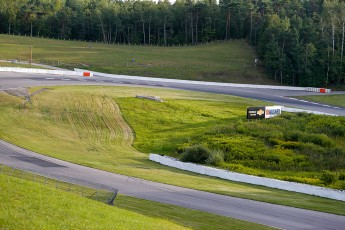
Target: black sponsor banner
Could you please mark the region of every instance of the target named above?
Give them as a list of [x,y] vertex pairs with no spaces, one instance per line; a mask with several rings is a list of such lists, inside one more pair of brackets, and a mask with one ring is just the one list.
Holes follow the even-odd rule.
[[251,107],[247,108],[247,119],[260,119],[265,118],[265,107]]

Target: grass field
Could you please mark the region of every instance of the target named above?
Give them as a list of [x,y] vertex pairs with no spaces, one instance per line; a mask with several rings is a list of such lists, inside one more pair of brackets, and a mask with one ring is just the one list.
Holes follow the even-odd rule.
[[129,211],[86,199],[70,193],[64,192],[35,183],[0,174],[1,201],[0,204],[0,228],[3,229],[185,229],[184,227],[162,219],[148,217]]
[[[36,221],[40,222],[44,221],[45,213],[49,213],[48,220],[40,229],[50,229],[55,228],[56,224],[51,222],[59,222],[59,228],[85,229],[87,224],[87,229],[122,229],[126,228],[153,229],[157,228],[172,229],[178,224],[177,230],[183,226],[194,229],[250,229],[254,228],[261,229],[268,229],[268,227],[252,223],[203,212],[165,204],[139,199],[118,194],[115,207],[113,207],[96,202],[88,202],[81,198],[79,193],[75,191],[61,191],[62,188],[56,189],[56,183],[50,184],[50,182],[39,184],[38,182],[43,179],[39,176],[35,176],[35,182],[31,182],[33,174],[27,173],[23,174],[17,170],[13,176],[12,173],[5,175],[6,166],[2,166],[2,170],[0,174],[0,188],[7,187],[2,192],[2,197],[0,207],[2,211],[0,214],[0,228],[22,228],[31,221]],[[16,205],[12,203],[13,198],[21,196],[15,203],[22,201],[25,205]],[[88,194],[88,192],[95,193],[94,189],[82,188],[83,193]],[[90,213],[83,212],[79,215],[78,211],[82,209],[87,210],[90,208]],[[77,221],[86,222],[86,225],[76,226]],[[66,214],[75,216],[69,219],[63,218]],[[36,229],[36,224],[27,228],[24,229]],[[115,223],[120,219],[125,219],[119,224]],[[62,198],[62,203],[57,205],[57,201]],[[78,185],[72,185],[72,190],[76,189]],[[92,220],[88,220],[89,216],[94,216]],[[20,178],[15,178],[17,173]],[[10,220],[6,217],[13,216]],[[34,195],[38,190],[38,196]],[[94,222],[90,225],[88,225],[90,221]],[[66,188],[71,188],[71,186],[66,186]],[[49,206],[50,202],[54,205]],[[136,222],[132,219],[138,219]],[[95,223],[101,223],[97,226]],[[157,227],[151,228],[157,224]],[[58,220],[62,217],[62,221]],[[112,217],[116,215],[115,219]]]
[[6,59],[28,60],[29,54],[29,50],[28,46],[33,46],[33,61],[68,68],[72,68],[77,67],[102,72],[152,77],[171,78],[226,82],[246,83],[257,84],[273,84],[275,83],[264,76],[262,68],[253,66],[255,57],[252,50],[245,42],[238,40],[197,46],[167,47],[124,45],[112,45],[97,43],[55,40],[54,39],[34,38],[16,36],[0,35],[0,55],[1,59]]
[[305,100],[310,101],[326,104],[331,105],[343,107],[345,108],[345,94],[340,94],[342,95],[324,95],[310,96],[306,96],[296,97],[296,98]]
[[[184,142],[195,135],[217,125],[223,125],[245,116],[247,106],[260,105],[258,101],[229,96],[161,89],[130,87],[99,87],[95,86],[83,87],[53,87],[33,97],[33,104],[23,109],[21,105],[22,99],[2,93],[0,95],[0,138],[15,144],[40,153],[84,165],[109,171],[174,185],[239,197],[345,215],[345,203],[337,201],[245,184],[226,181],[166,167],[149,161],[147,154],[140,152],[131,146],[134,133],[136,137],[135,147],[143,152],[152,149],[158,153],[171,151],[173,147],[167,143],[179,144]],[[161,105],[164,109],[159,112],[161,117],[151,121],[148,116],[143,113],[138,119],[147,119],[147,127],[134,127],[135,134],[123,118],[117,104],[119,104],[124,114],[131,113],[124,106],[132,103],[138,107],[149,111],[155,102],[132,98],[137,94],[161,96],[166,102]],[[159,123],[163,129],[158,130],[150,129],[149,124]],[[171,120],[167,119],[170,110],[175,116],[170,115]],[[185,117],[180,110],[185,111]]]

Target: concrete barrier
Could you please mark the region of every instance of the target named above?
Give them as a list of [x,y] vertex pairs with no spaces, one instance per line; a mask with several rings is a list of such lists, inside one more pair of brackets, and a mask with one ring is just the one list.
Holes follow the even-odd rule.
[[94,75],[89,71],[85,71],[81,72],[65,70],[50,70],[46,69],[30,68],[11,67],[0,67],[0,72],[8,72],[27,73],[45,74],[58,75],[77,76],[78,76],[90,77]]
[[[211,82],[197,81],[187,80],[171,79],[159,78],[155,78],[136,76],[121,75],[109,74],[91,71],[96,76],[106,77],[110,78],[119,79],[140,80],[144,81],[163,82],[168,83],[189,84],[201,85],[216,86],[232,87],[245,88],[271,89],[284,90],[306,91],[305,87],[297,87],[283,86],[263,85],[243,84],[227,83]],[[86,70],[74,68],[76,69],[73,69],[78,72],[82,72]]]
[[220,178],[233,181],[241,182],[273,188],[301,193],[343,201],[345,201],[345,191],[338,190],[298,183],[278,180],[269,178],[255,176],[233,172],[229,171],[206,166],[189,163],[182,162],[174,158],[163,156],[156,154],[150,154],[149,157],[150,160],[168,166],[192,172],[201,174]]

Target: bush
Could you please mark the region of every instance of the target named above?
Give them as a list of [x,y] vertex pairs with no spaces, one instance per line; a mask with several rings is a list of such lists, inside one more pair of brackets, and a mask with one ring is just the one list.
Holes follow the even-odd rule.
[[321,181],[326,185],[329,185],[335,183],[337,180],[337,178],[335,174],[327,170],[324,170],[322,173],[321,177]]
[[298,142],[301,138],[303,136],[303,132],[299,131],[289,131],[285,133],[284,132],[284,137],[285,141]]
[[202,163],[206,163],[206,161],[210,156],[211,155],[211,151],[207,148],[202,145],[195,145],[188,148],[186,148],[185,152],[183,152],[181,156],[181,160],[184,162]]
[[345,120],[344,118],[334,117],[316,117],[308,124],[306,128],[309,132],[318,133],[323,133],[331,136],[335,136],[344,137],[345,135]]
[[324,147],[331,147],[335,145],[334,141],[331,140],[327,135],[323,134],[309,134],[305,133],[303,134],[305,135],[301,136],[300,141],[301,141],[305,143],[312,143],[316,145],[317,145]]
[[288,142],[283,142],[281,145],[282,148],[287,149],[298,149],[300,147],[300,143],[299,142],[287,141]]
[[218,167],[216,166],[221,166],[224,162],[224,153],[222,151],[216,150],[212,150],[210,153],[210,154],[207,160],[206,159],[206,164],[212,165]]
[[345,181],[345,173],[340,173],[339,178],[337,179],[344,181]]

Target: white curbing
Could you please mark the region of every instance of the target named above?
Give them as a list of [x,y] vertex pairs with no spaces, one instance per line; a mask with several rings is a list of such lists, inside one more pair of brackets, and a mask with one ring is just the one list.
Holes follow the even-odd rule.
[[261,177],[238,173],[229,171],[206,166],[189,163],[182,162],[174,158],[163,156],[156,154],[150,154],[149,157],[150,160],[161,164],[180,169],[201,174],[220,178],[233,181],[241,182],[273,188],[312,195],[328,198],[336,200],[345,201],[345,191],[338,190],[316,186],[311,185],[292,182],[284,181],[268,178]]
[[90,73],[90,76],[87,77],[89,77],[94,76],[89,71],[77,72],[78,71],[60,70],[53,70],[43,69],[29,68],[11,67],[0,67],[0,72],[8,72],[27,73],[45,74],[58,75],[77,76],[86,76],[84,75],[86,72]]
[[337,116],[339,115],[334,114],[321,112],[309,110],[295,108],[283,107],[282,106],[282,111],[286,112],[297,113],[307,113],[320,115]]

